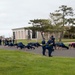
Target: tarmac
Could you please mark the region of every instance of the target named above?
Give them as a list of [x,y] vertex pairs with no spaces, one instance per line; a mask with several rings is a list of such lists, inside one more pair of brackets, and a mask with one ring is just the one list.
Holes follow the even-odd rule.
[[[52,56],[55,57],[55,56],[60,57],[75,57],[75,48],[68,48],[70,49],[60,48],[62,49],[57,49],[52,52]],[[32,53],[35,54],[42,55],[42,47],[38,47],[37,49],[37,47],[34,49],[24,49],[26,48],[22,49],[18,49],[15,47],[10,47],[1,45],[0,48],[0,49],[9,50],[20,50],[26,52]],[[46,50],[46,54],[48,57],[48,50]]]

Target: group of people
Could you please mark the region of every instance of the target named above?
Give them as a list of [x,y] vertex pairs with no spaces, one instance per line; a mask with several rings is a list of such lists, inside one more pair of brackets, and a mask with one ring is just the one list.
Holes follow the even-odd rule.
[[20,48],[21,49],[25,48],[30,49],[35,49],[35,47],[37,47],[42,46],[37,42],[31,42],[26,45],[21,42],[17,42],[17,40],[13,39],[0,39],[0,45],[8,46],[13,47]]
[[45,57],[46,55],[45,53],[47,48],[48,51],[48,56],[51,57],[52,57],[51,53],[52,53],[53,50],[54,52],[53,46],[55,46],[55,37],[54,39],[53,34],[46,43],[45,37],[44,39],[43,37],[42,44],[42,51],[43,49],[42,53]]
[[4,46],[11,44],[9,43],[14,43],[15,40],[13,39],[0,39],[0,45],[6,45]]
[[26,45],[21,42],[19,42],[18,44],[17,42],[17,46],[16,44],[17,48],[23,49],[22,48],[32,49],[36,49],[34,48],[37,47],[42,46],[37,42],[33,42],[35,43],[31,42]]
[[53,50],[57,48],[55,47],[61,48],[59,47],[69,49],[68,45],[67,47],[63,42],[56,42],[55,44],[55,39],[53,35],[52,35],[46,43],[45,37],[44,39],[43,37],[42,44],[42,51],[43,49],[42,53],[45,57],[46,56],[45,53],[47,49],[48,51],[48,56],[51,57],[52,57],[51,53],[53,52],[51,51],[55,51]]
[[[46,55],[46,50],[48,50],[48,56],[51,57],[52,57],[51,53],[55,50],[53,49],[56,49],[56,47],[60,47],[64,48],[69,49],[69,47],[65,46],[66,45],[61,42],[59,42],[55,43],[55,39],[53,35],[52,35],[46,43],[46,41],[44,37],[41,43],[42,43],[42,53],[45,57]],[[35,47],[37,47],[41,46],[41,44],[37,42],[33,43],[34,42],[31,42],[26,45],[25,46],[22,42],[16,43],[18,42],[13,39],[7,39],[1,40],[0,38],[0,45],[4,44],[2,45],[7,46],[16,46],[16,47],[21,49],[24,48],[31,49],[35,49]]]

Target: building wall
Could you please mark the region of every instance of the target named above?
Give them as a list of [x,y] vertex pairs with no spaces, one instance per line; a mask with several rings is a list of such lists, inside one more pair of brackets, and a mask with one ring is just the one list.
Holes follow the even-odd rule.
[[24,29],[13,29],[13,32],[15,32],[15,39],[26,39],[26,30]]
[[[24,28],[18,28],[16,29],[12,29],[13,32],[15,32],[15,39],[28,39],[28,30]],[[52,35],[54,35],[55,38],[59,38],[60,33],[55,34],[57,33],[50,33],[46,32],[48,33],[44,33],[44,37],[47,39],[50,39],[48,38]],[[36,35],[38,36],[36,38],[32,38],[32,30],[30,30],[30,39],[39,39],[37,40],[42,39],[41,32],[38,31]]]
[[[13,32],[15,32],[15,39],[28,39],[28,30],[24,28],[19,28],[15,29],[12,29]],[[39,39],[41,36],[40,37],[40,32],[37,32],[37,38],[34,38],[35,39]],[[30,30],[30,39],[33,39],[32,37],[32,30]],[[38,36],[39,36],[39,37],[38,38]]]

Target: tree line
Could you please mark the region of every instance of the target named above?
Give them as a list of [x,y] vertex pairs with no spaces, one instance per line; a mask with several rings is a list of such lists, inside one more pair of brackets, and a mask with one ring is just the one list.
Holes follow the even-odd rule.
[[72,7],[69,7],[65,5],[61,5],[58,10],[56,10],[53,12],[49,14],[49,17],[51,18],[47,19],[38,19],[30,20],[29,24],[30,22],[32,25],[33,26],[28,28],[35,31],[40,31],[41,33],[42,38],[44,38],[43,32],[47,32],[52,33],[53,31],[56,35],[59,31],[60,33],[59,41],[63,40],[61,39],[65,37],[68,38],[70,38],[75,37],[75,25],[74,27],[75,23],[74,12]]

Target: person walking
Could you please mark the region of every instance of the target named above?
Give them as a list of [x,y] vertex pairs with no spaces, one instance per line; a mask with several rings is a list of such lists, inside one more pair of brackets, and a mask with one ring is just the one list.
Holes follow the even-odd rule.
[[42,53],[45,57],[46,46],[46,43],[45,38],[43,38],[42,43],[42,51],[43,49]]
[[48,45],[48,56],[51,57],[53,56],[51,54],[53,50],[53,42],[51,38],[52,37],[50,37],[47,43]]
[[56,50],[56,48],[55,39],[53,35],[51,37],[52,42],[53,40],[53,45]]

